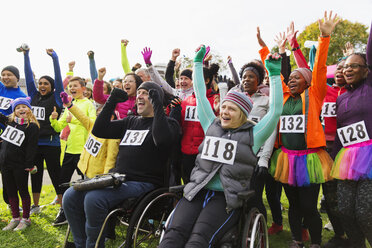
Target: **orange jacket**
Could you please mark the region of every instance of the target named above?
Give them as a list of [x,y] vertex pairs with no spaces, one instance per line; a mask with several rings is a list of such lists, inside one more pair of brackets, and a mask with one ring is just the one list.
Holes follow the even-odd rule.
[[[324,99],[327,91],[327,80],[326,76],[327,70],[326,63],[330,38],[331,37],[318,37],[319,44],[316,55],[314,67],[312,74],[312,80],[311,85],[308,89],[308,96],[309,101],[308,108],[308,119],[306,127],[305,139],[307,144],[307,148],[315,148],[322,147],[326,146],[325,136],[324,131],[319,118],[321,113],[322,105]],[[283,104],[285,104],[288,99],[291,95],[288,87],[282,80],[283,92]],[[259,51],[262,61],[264,61],[270,52],[268,48],[264,47]],[[303,113],[305,116],[305,90],[301,95],[302,102],[303,106]],[[281,146],[280,132],[276,143],[276,147]]]

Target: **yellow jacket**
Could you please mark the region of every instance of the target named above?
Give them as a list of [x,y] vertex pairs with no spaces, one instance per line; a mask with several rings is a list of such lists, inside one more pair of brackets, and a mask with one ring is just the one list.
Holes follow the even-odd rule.
[[108,173],[109,170],[115,166],[117,154],[118,154],[120,139],[106,139],[98,138],[91,133],[94,123],[90,118],[86,115],[75,105],[74,105],[68,110],[73,114],[75,118],[79,120],[89,133],[88,137],[90,136],[102,144],[96,156],[91,155],[85,147],[81,154],[78,166],[82,173],[88,177],[88,178],[92,178],[97,175],[100,174]]

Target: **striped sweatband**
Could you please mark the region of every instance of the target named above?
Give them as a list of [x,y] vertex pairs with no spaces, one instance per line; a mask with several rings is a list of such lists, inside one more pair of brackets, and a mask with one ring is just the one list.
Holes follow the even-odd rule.
[[239,107],[245,114],[248,118],[249,113],[250,113],[253,106],[253,103],[251,99],[243,93],[235,91],[231,91],[227,93],[225,97],[222,101],[222,103],[225,101],[229,101],[234,103],[239,106]]

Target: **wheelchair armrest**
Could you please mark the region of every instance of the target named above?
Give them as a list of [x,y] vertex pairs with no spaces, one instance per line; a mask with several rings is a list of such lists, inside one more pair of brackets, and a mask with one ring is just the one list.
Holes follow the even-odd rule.
[[178,193],[182,192],[185,186],[186,185],[177,185],[179,186],[175,186],[169,187],[169,192],[172,193]]
[[248,190],[250,191],[246,191],[238,192],[238,199],[243,200],[247,200],[247,201],[251,199],[255,194],[255,191],[253,190]]

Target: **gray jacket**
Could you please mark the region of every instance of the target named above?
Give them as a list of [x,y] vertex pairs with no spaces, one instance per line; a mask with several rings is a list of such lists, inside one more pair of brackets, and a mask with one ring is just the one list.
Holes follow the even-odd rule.
[[216,118],[207,131],[206,136],[211,136],[234,140],[238,142],[234,163],[232,165],[208,160],[201,158],[205,139],[199,147],[199,152],[196,159],[196,163],[193,169],[190,178],[190,182],[184,187],[184,196],[187,200],[191,201],[200,190],[204,188],[217,172],[220,174],[221,183],[223,187],[227,205],[227,211],[241,207],[242,203],[237,196],[238,192],[249,190],[250,186],[250,181],[255,167],[257,163],[257,156],[252,152],[253,138],[253,124],[249,122],[234,130],[226,130],[221,127],[220,119]]

